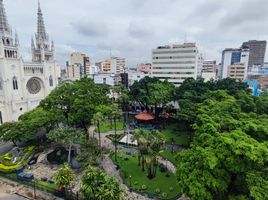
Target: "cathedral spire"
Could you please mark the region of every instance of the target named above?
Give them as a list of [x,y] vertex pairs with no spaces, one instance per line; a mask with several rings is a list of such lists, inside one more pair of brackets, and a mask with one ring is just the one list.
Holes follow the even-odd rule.
[[8,23],[5,10],[3,2],[3,0],[0,0],[0,34],[2,35],[7,34],[11,34],[11,29]]
[[37,16],[38,14],[37,30],[37,35],[38,39],[47,40],[48,40],[48,35],[46,34],[45,25],[42,12],[39,0],[38,3],[38,9]]

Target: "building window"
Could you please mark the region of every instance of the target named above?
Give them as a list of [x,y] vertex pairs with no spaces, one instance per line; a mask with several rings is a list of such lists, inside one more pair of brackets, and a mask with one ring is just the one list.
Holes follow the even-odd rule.
[[0,110],[0,124],[3,124],[2,112]]
[[18,82],[16,77],[13,77],[13,88],[14,90],[18,90]]
[[53,87],[53,79],[51,75],[49,78],[49,83],[50,87]]

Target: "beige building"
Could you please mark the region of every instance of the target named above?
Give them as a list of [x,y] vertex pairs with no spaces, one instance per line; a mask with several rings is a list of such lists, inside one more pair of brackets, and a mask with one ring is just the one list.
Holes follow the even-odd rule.
[[211,61],[205,60],[203,63],[202,69],[202,73],[216,73],[216,61]]
[[107,61],[100,62],[101,70],[102,73],[111,73],[111,70],[112,64],[111,60],[105,60]]
[[120,74],[125,72],[125,58],[113,57],[111,59],[103,61],[95,64],[100,67],[101,73],[112,74]]
[[228,70],[228,74],[227,76],[233,79],[240,80],[241,80],[241,81],[246,79],[247,73],[247,68],[245,64],[243,63],[234,63],[236,64],[229,65]]
[[68,78],[73,79],[79,79],[84,76],[87,75],[89,75],[91,71],[90,63],[90,59],[87,55],[83,53],[76,52],[71,54],[69,62],[67,65],[67,74]]

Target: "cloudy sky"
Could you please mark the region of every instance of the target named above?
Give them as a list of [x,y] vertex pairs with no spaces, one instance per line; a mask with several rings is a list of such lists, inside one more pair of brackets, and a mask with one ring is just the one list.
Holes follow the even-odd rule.
[[[85,52],[91,57],[94,62],[114,56],[119,56],[127,58],[127,67],[135,67],[137,63],[146,62],[151,62],[151,49],[161,45],[184,42],[186,37],[188,42],[196,42],[200,51],[201,51],[206,59],[215,59],[220,62],[222,50],[227,47],[239,47],[243,42],[251,39],[268,40],[268,5],[267,0],[40,0],[47,31],[54,41],[56,46],[57,60],[62,66],[69,57],[69,54],[75,51]],[[18,32],[25,60],[30,58],[30,44],[31,38],[36,30],[36,24],[37,0],[4,0],[9,23]]]

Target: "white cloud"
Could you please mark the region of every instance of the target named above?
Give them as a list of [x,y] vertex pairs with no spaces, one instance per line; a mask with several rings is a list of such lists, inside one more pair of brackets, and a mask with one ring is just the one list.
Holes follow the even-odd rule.
[[[160,45],[164,45],[173,42],[184,42],[185,33],[187,33],[189,42],[196,42],[199,46],[199,48],[207,58],[220,60],[221,54],[221,50],[228,47],[239,47],[243,42],[251,39],[268,40],[268,27],[264,25],[267,24],[268,12],[268,7],[267,0],[190,0],[101,0],[95,1],[75,0],[41,0],[41,5],[45,21],[47,31],[54,40],[56,47],[56,55],[59,62],[62,66],[69,58],[69,54],[74,51],[79,51],[88,53],[95,62],[109,57],[111,50],[113,55],[126,57],[127,61],[129,67],[134,66],[139,62],[147,62],[151,60],[151,49]],[[22,47],[26,58],[30,58],[30,44],[31,38],[36,30],[36,24],[37,0],[13,0],[11,1],[4,1],[9,22],[13,28],[17,29]]]

